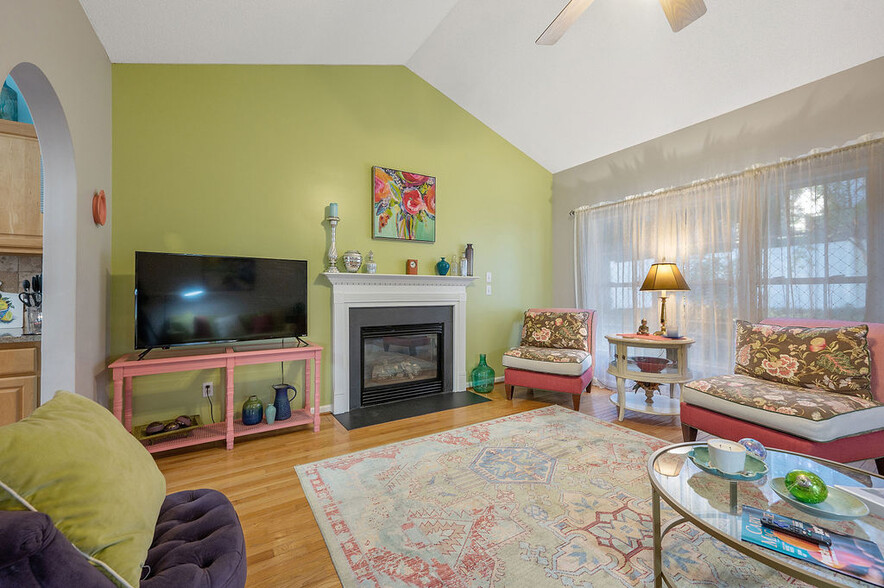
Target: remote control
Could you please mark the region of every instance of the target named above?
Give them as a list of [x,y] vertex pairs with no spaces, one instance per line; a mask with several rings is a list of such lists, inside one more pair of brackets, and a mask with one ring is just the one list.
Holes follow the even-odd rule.
[[778,518],[772,513],[767,512],[762,515],[761,522],[762,525],[796,537],[805,540],[824,545],[830,546],[832,542],[830,536],[824,529],[798,521]]

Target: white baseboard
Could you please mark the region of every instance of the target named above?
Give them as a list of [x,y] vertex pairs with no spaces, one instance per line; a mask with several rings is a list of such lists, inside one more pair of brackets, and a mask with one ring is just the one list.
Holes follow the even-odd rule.
[[[332,404],[328,404],[326,405],[320,405],[320,414],[327,413],[331,413],[333,408]],[[313,409],[311,406],[310,412],[313,413]]]

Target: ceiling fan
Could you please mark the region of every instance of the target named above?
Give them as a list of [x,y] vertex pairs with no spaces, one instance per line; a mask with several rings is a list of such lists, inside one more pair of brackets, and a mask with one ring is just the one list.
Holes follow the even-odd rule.
[[[558,15],[535,42],[539,45],[552,45],[556,43],[576,20],[590,5],[595,0],[570,0]],[[693,22],[706,13],[706,6],[703,0],[659,0],[665,14],[673,31],[677,32]]]

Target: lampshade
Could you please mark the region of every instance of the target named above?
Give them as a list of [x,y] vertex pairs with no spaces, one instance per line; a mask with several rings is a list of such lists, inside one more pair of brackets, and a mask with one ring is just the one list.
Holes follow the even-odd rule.
[[652,264],[646,277],[640,289],[642,291],[686,291],[690,289],[675,263],[665,262]]

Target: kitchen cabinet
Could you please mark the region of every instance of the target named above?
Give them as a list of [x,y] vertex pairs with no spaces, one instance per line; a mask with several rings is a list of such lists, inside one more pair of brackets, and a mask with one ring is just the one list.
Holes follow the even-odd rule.
[[35,409],[39,386],[39,345],[32,343],[14,343],[0,347],[0,426],[15,422],[29,415]]
[[34,125],[0,119],[0,204],[0,253],[35,254],[42,254],[43,214],[41,210],[41,155]]

